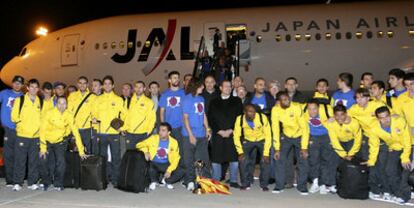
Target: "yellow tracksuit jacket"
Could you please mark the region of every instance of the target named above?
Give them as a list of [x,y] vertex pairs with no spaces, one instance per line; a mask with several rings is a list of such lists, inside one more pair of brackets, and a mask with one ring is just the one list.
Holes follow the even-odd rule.
[[[170,173],[172,173],[177,167],[179,163],[180,159],[179,149],[177,141],[172,137],[170,135],[169,137],[168,156],[169,166],[166,171]],[[158,148],[160,139],[159,135],[152,135],[152,136],[141,142],[136,145],[136,148],[141,151],[145,153],[148,152],[150,155],[152,161],[156,155]]]
[[[360,126],[357,120],[351,118],[351,119],[350,123],[341,125],[339,123],[335,121],[331,122],[327,122],[326,127],[328,131],[331,141],[331,143],[334,149],[338,155],[342,158],[346,157],[347,156],[353,156],[357,153],[359,152],[361,146],[362,140],[362,134]],[[354,143],[352,148],[347,152],[345,151],[340,143],[341,142],[347,142],[351,141],[354,140]]]
[[119,119],[124,120],[125,112],[124,102],[123,102],[122,98],[117,95],[113,92],[108,93],[104,93],[99,96],[95,99],[94,104],[92,110],[92,117],[100,121],[100,128],[97,129],[97,133],[104,134],[115,135],[120,133],[110,126],[111,121],[116,118],[121,118]]
[[395,109],[395,113],[396,113],[403,117],[406,121],[410,130],[412,144],[414,145],[414,97],[410,96],[408,91],[399,96],[397,100],[397,103]]
[[[241,134],[243,129],[245,141],[254,142],[264,141],[264,149],[263,156],[270,156],[271,140],[271,128],[268,119],[263,113],[262,116],[263,125],[261,122],[259,113],[256,113],[253,121],[254,125],[253,129],[249,126],[246,120],[245,115],[241,115],[237,117],[235,124],[233,135],[234,142],[238,155],[243,154],[243,147],[241,143]],[[242,128],[240,125],[241,119],[244,119]]]
[[39,134],[41,122],[41,113],[40,98],[37,96],[34,102],[31,101],[29,96],[26,92],[24,103],[21,110],[19,114],[20,101],[20,97],[15,99],[11,114],[11,118],[12,122],[16,123],[16,130],[17,136],[25,138],[39,138]]
[[375,113],[375,110],[380,107],[384,106],[386,105],[379,102],[375,102],[369,101],[366,107],[364,108],[360,106],[357,104],[353,105],[348,111],[348,115],[357,120],[359,123],[362,129],[365,136],[369,137],[369,133],[372,126],[377,120]]
[[282,130],[284,135],[290,138],[296,138],[301,137],[301,149],[308,149],[308,142],[309,136],[305,136],[304,130],[306,127],[307,123],[303,117],[304,115],[301,105],[297,103],[292,102],[288,108],[284,109],[277,105],[272,108],[271,116],[273,137],[273,144],[276,151],[280,150],[280,126],[279,122],[282,123]]
[[[75,118],[75,122],[78,129],[86,129],[91,128],[91,121],[93,105],[95,98],[96,100],[96,95],[92,94],[91,94],[83,104],[79,110]],[[86,90],[83,95],[79,90],[75,92],[70,94],[68,98],[68,109],[73,115],[77,112],[76,111],[81,103],[86,97],[90,92]]]
[[40,151],[43,153],[47,152],[47,143],[51,143],[53,144],[58,143],[64,141],[64,138],[70,135],[71,131],[75,138],[75,142],[79,151],[79,155],[84,155],[84,147],[77,127],[74,122],[73,114],[67,110],[62,114],[57,108],[53,108],[43,115],[40,130]]
[[[141,95],[138,99],[135,93],[131,99],[130,106],[126,113],[125,120],[125,124],[122,128],[122,130],[126,130],[128,133],[135,134],[151,134],[155,126],[156,120],[156,109],[154,105],[153,101],[144,95]],[[127,108],[126,105],[125,103],[125,108]]]
[[371,136],[369,140],[369,153],[368,166],[374,166],[377,160],[379,152],[380,140],[383,140],[388,146],[389,150],[398,151],[402,151],[401,158],[401,162],[405,163],[410,162],[411,147],[411,143],[409,129],[408,125],[402,117],[391,117],[391,134],[382,129],[382,128],[378,120],[373,127],[371,132]]

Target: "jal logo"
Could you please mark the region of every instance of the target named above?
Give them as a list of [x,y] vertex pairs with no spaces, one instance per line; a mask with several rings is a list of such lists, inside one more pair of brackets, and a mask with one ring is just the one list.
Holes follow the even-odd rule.
[[195,109],[195,113],[200,115],[204,113],[204,103],[202,102],[196,102],[195,104],[194,102]]
[[179,107],[180,107],[180,105],[181,97],[173,96],[169,97],[167,97],[167,106],[172,108]]
[[[118,53],[114,54],[111,58],[115,63],[125,64],[131,62],[136,56],[137,52],[139,54],[137,62],[146,62],[146,64],[142,70],[143,73],[147,76],[153,72],[164,60],[168,61],[183,60],[191,60],[195,58],[194,52],[190,51],[190,26],[183,26],[178,29],[181,37],[175,38],[179,35],[176,35],[177,31],[177,19],[170,19],[167,26],[166,30],[160,27],[152,29],[148,35],[147,39],[143,42],[148,43],[143,45],[141,52],[136,51],[140,46],[136,46],[137,43],[142,41],[138,41],[137,39],[139,31],[136,29],[128,29],[127,42],[132,43],[131,47],[127,47],[126,51],[122,53]],[[177,51],[172,51],[172,44],[175,39],[179,39],[180,48],[179,57]],[[154,60],[148,58],[154,45],[159,45],[160,49],[156,51],[155,57],[159,57]]]

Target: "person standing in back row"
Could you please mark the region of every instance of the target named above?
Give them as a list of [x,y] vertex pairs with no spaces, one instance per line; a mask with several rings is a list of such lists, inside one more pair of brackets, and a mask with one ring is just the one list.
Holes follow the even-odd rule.
[[142,81],[137,81],[134,86],[134,93],[131,99],[129,107],[127,106],[125,107],[127,110],[125,118],[125,124],[121,129],[126,131],[126,147],[128,150],[135,149],[137,143],[141,142],[149,136],[152,132],[155,127],[156,119],[156,110],[153,101],[149,98],[144,95],[145,89],[145,83]]
[[110,147],[111,157],[111,163],[107,163],[107,175],[111,176],[110,180],[115,188],[117,185],[120,165],[121,157],[120,141],[120,137],[119,133],[120,129],[114,129],[111,125],[112,121],[117,118],[123,119],[125,114],[125,110],[122,98],[115,94],[113,90],[114,88],[114,82],[112,76],[105,76],[103,79],[103,85],[104,93],[96,98],[93,109],[92,114],[93,122],[98,124],[97,134],[98,146],[99,144],[98,150],[101,156],[106,159],[103,161],[107,161],[108,155],[108,146]]
[[356,102],[354,97],[355,93],[353,89],[352,90],[353,79],[353,75],[349,73],[341,73],[339,76],[337,81],[338,89],[333,95],[332,97],[334,100],[333,106],[342,105],[346,107],[346,109],[349,109]]
[[13,187],[14,158],[15,158],[14,152],[16,137],[16,124],[12,122],[11,118],[11,114],[15,99],[23,95],[22,90],[24,86],[24,78],[18,75],[13,78],[12,83],[12,89],[6,89],[0,92],[1,112],[1,123],[5,131],[4,140],[4,159],[5,171],[6,187]]
[[207,117],[205,113],[205,109],[204,98],[200,96],[204,88],[202,82],[193,79],[189,84],[186,90],[187,94],[183,100],[183,115],[184,127],[182,130],[182,134],[184,137],[184,161],[186,169],[186,173],[184,179],[184,183],[187,184],[187,190],[192,191],[195,187],[196,176],[194,163],[197,161],[201,161],[205,164],[201,171],[202,177],[210,177],[210,173],[209,170],[210,166],[209,162],[208,145],[211,135],[211,130],[209,127]]
[[171,135],[177,140],[180,150],[181,157],[183,158],[183,146],[184,142],[181,134],[181,130],[183,126],[183,120],[182,113],[183,115],[182,106],[182,102],[185,96],[185,92],[180,86],[180,73],[177,71],[173,71],[168,74],[168,78],[169,88],[164,91],[161,95],[159,100],[160,114],[160,121],[169,123],[171,125],[172,129]]
[[96,97],[93,93],[89,91],[88,86],[88,79],[82,75],[78,80],[77,86],[79,90],[70,94],[68,98],[68,110],[73,114],[76,125],[79,130],[80,135],[87,154],[92,154],[92,146],[91,142],[92,140],[90,132],[91,130],[91,122],[92,118],[91,117],[93,104]]

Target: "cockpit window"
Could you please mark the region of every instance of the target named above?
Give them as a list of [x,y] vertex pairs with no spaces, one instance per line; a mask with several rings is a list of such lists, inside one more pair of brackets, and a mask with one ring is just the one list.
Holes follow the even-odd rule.
[[20,53],[19,57],[20,56],[24,56],[26,54],[27,50],[27,49],[25,46]]

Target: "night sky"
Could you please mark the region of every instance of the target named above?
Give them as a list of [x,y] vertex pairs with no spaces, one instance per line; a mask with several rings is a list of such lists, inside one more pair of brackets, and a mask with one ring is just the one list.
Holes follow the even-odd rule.
[[[54,1],[1,1],[0,4],[1,11],[0,16],[1,25],[0,56],[0,69],[9,60],[20,52],[21,48],[29,42],[36,38],[35,31],[40,25],[45,25],[51,31],[55,31],[62,28],[87,21],[101,18],[119,15],[128,14],[149,13],[171,11],[203,10],[208,9],[245,7],[283,5],[311,3],[316,4],[324,4],[326,0],[259,0],[194,0],[190,1],[186,0],[178,1],[142,0],[95,1],[87,0],[81,1],[58,0]],[[351,0],[331,0],[332,3],[348,2]]]

